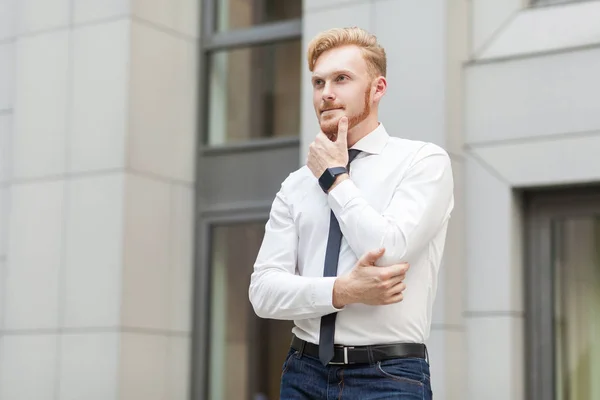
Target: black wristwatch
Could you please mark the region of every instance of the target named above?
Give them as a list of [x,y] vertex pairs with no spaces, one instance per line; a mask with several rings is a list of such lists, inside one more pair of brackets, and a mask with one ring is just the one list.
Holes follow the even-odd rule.
[[319,184],[322,189],[326,194],[328,191],[334,183],[336,179],[336,177],[342,174],[347,173],[347,169],[344,167],[332,167],[334,168],[329,168],[325,170],[319,179]]

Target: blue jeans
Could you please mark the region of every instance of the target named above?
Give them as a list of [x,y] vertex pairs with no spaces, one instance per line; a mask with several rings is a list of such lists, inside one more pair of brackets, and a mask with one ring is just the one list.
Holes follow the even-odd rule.
[[298,351],[292,349],[288,354],[282,368],[280,400],[295,400],[299,399],[314,400],[326,400],[338,399],[361,400],[390,399],[405,400],[432,400],[429,366],[426,360],[418,358],[402,358],[384,361],[373,364],[349,365],[335,365],[323,366],[318,359],[304,354],[300,355]]

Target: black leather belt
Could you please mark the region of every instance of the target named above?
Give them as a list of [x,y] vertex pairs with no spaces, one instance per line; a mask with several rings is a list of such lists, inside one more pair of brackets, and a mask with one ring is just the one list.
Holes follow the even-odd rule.
[[[427,360],[427,350],[425,345],[420,343],[396,343],[392,344],[363,346],[347,346],[335,345],[334,350],[334,355],[330,365],[367,364],[371,364],[390,359],[413,357]],[[319,358],[318,345],[304,341],[294,335],[292,340],[291,347],[302,354],[305,354],[317,358]]]

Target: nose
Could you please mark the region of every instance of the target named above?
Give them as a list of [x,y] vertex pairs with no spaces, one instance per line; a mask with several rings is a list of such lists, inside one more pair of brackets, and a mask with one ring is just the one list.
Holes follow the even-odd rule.
[[335,100],[335,95],[329,83],[326,83],[324,87],[322,93],[322,100],[326,102],[330,102]]

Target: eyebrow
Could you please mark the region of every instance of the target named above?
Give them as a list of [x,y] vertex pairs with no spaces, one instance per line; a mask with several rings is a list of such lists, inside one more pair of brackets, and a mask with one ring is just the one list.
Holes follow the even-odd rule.
[[[342,74],[354,76],[355,75],[352,71],[344,69],[340,70],[337,70],[330,73],[329,75],[344,75]],[[311,80],[313,81],[317,79],[321,79],[324,77],[318,74],[314,74]]]

